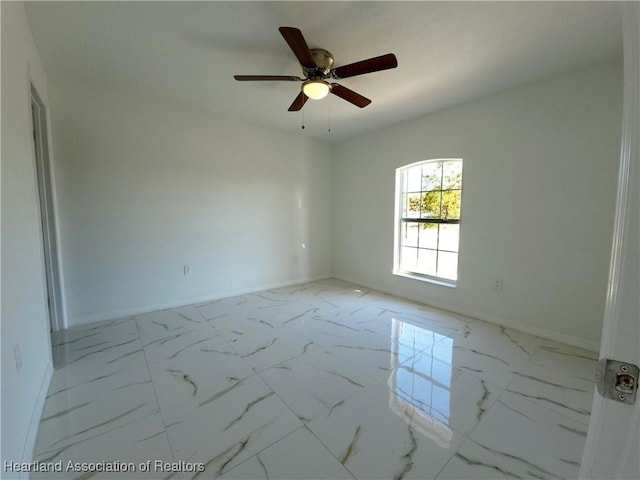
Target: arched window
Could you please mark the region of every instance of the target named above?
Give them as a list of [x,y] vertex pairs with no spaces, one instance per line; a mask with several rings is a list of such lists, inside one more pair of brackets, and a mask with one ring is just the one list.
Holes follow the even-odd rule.
[[396,169],[396,218],[394,264],[394,274],[403,275],[426,280],[434,280],[438,283],[455,286],[458,272],[458,253],[460,230],[460,218],[462,187],[462,159],[439,159],[423,161]]

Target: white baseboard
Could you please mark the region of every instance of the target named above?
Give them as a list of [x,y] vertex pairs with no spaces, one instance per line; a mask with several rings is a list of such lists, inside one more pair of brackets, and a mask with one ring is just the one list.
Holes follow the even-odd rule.
[[[39,426],[46,398],[53,373],[53,363],[49,360],[42,378],[36,402],[31,417],[22,455],[22,463],[30,463],[33,459]],[[28,478],[28,473],[20,473],[17,479]]]
[[257,285],[244,289],[212,293],[204,296],[184,298],[171,302],[127,308],[95,313],[74,318],[68,320],[67,328],[79,326],[102,321],[116,319],[134,315],[138,315],[161,310],[214,301],[224,298],[253,293],[266,290],[300,284],[333,277],[329,274],[324,275],[313,276],[283,281]]
[[420,298],[414,295],[408,294],[397,289],[390,289],[381,287],[367,282],[363,282],[343,276],[334,276],[336,278],[359,285],[420,303],[444,310],[487,322],[546,339],[596,352],[600,351],[600,344],[586,339],[565,334],[529,325],[524,324],[501,318],[481,312],[467,310],[458,306],[437,302],[425,302],[425,298]]

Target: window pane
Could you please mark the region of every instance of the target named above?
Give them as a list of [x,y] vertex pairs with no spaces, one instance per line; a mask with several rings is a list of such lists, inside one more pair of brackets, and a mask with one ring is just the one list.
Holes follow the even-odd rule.
[[419,224],[410,222],[403,222],[402,227],[402,236],[401,241],[403,246],[409,246],[416,247],[418,246]]
[[417,272],[432,276],[436,276],[436,264],[437,252],[433,250],[420,249],[418,255]]
[[401,209],[401,215],[403,218],[408,216],[408,195],[405,193],[403,193],[401,199],[402,204]]
[[440,212],[443,218],[447,219],[451,219],[460,218],[460,190],[450,190],[442,192],[442,208]]
[[420,193],[408,193],[408,208],[406,216],[408,218],[418,218],[420,215]]
[[418,248],[406,247],[400,247],[400,268],[404,270],[413,271],[415,272],[417,268],[417,256]]
[[429,224],[421,223],[420,226],[419,237],[419,241],[418,246],[422,248],[430,248],[434,250],[438,248],[438,224]]
[[409,169],[405,171],[406,187],[406,191],[413,192],[421,192],[421,167],[417,166]]
[[430,162],[423,165],[422,170],[422,191],[439,190],[441,186],[442,162]]
[[440,201],[441,191],[434,191],[423,194],[422,199],[422,207],[421,218],[440,218]]
[[449,253],[440,251],[438,257],[438,267],[437,276],[448,279],[455,280],[457,279],[457,267],[458,253]]
[[453,252],[457,252],[459,244],[459,234],[460,226],[456,224],[440,224],[439,241],[438,249],[442,250],[447,250]]
[[460,219],[461,190],[453,190],[451,191],[442,191],[441,218],[446,219]]
[[444,162],[443,167],[443,189],[462,189],[462,163],[458,161],[450,161],[448,162]]

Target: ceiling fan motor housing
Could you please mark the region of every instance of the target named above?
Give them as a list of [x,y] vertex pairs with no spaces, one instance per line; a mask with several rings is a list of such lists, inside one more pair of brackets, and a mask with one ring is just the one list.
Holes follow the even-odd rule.
[[309,79],[323,79],[328,77],[334,62],[333,55],[328,51],[320,48],[310,49],[310,50],[316,66],[315,68],[303,67],[304,76]]

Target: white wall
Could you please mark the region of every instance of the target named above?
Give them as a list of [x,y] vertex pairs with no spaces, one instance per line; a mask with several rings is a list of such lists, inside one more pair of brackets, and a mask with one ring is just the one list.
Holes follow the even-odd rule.
[[[622,67],[619,61],[540,81],[338,144],[334,151],[334,273],[338,277],[490,321],[595,349],[599,345],[610,256],[621,128]],[[394,206],[394,172],[397,167],[420,160],[456,156],[464,159],[461,234],[458,287],[451,289],[392,275]],[[499,292],[491,290],[494,276],[504,279],[504,289]]]
[[[46,78],[27,25],[23,4],[15,2],[0,2],[1,22],[1,60],[2,64],[1,101],[1,229],[2,233],[1,256],[2,287],[1,292],[1,458],[0,468],[7,461],[21,462],[30,460],[42,408],[52,369],[46,305],[42,247],[34,154],[31,132],[30,81],[34,84],[43,102],[48,106]],[[14,347],[18,345],[23,366],[18,372],[14,356]]]
[[[108,92],[59,78],[51,78],[49,84],[52,113],[61,252],[64,266],[64,285],[69,326],[292,282],[331,275],[332,166],[330,145],[321,141],[190,112],[128,96]],[[183,275],[183,265],[192,266],[192,275]]]

